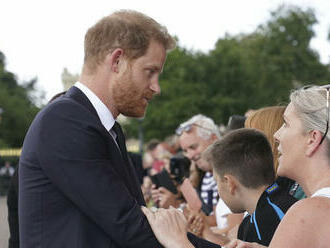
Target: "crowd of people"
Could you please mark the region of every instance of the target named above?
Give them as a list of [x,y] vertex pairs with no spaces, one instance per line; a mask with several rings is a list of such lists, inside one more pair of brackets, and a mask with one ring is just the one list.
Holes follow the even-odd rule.
[[166,53],[175,47],[175,40],[164,27],[148,16],[135,11],[122,10],[105,17],[88,30],[85,37],[85,55],[83,69],[79,81],[67,91],[56,96],[36,117],[26,135],[20,159],[16,185],[16,198],[11,198],[17,209],[9,214],[9,218],[16,213],[16,223],[10,233],[16,235],[13,247],[31,248],[38,247],[89,247],[167,247],[171,248],[182,247],[327,247],[330,241],[327,235],[329,230],[325,216],[330,213],[329,110],[329,86],[304,88],[292,92],[288,106],[271,106],[248,112],[245,116],[232,115],[225,130],[221,131],[216,122],[203,114],[198,114],[178,125],[172,136],[162,141],[152,139],[146,147],[143,158],[127,152],[124,134],[116,119],[119,114],[131,117],[143,117],[149,102],[160,90],[158,80],[166,59]]
[[[188,224],[186,230],[200,237],[221,245],[227,244],[235,238],[251,242],[257,242],[264,245],[269,245],[275,231],[287,210],[297,201],[305,197],[301,188],[296,182],[285,177],[277,176],[278,162],[278,147],[273,137],[274,133],[284,124],[283,114],[286,106],[272,106],[253,111],[246,116],[235,115],[229,119],[226,132],[220,135],[219,128],[212,119],[200,114],[179,125],[176,132],[179,145],[175,153],[181,153],[192,162],[188,176],[203,203],[207,204],[211,201],[216,201],[216,206],[208,217],[202,208],[197,211],[191,211],[189,205],[180,192],[180,185],[176,185],[179,193],[175,195],[162,186],[156,189],[147,175],[145,180],[151,183],[141,186],[146,195],[154,196],[145,200],[152,201],[151,205],[167,209],[171,206],[177,208],[184,206],[184,214]],[[154,156],[153,162],[147,164],[149,172],[153,173],[153,167],[161,163],[173,178],[175,173],[171,170],[170,163],[162,160],[163,157],[160,152],[159,156]],[[203,181],[205,177],[212,186],[204,195],[214,195],[215,199],[202,198]],[[145,153],[147,157],[157,149],[156,141],[151,141],[150,146],[156,149],[150,149]],[[218,190],[224,191],[227,186],[233,193],[224,197]],[[236,140],[225,141],[230,135],[234,135],[237,128]],[[260,138],[258,133],[254,133],[248,129],[261,131],[264,135]],[[196,173],[205,171],[203,176],[196,177]],[[211,148],[218,145],[222,148]]]
[[[236,232],[236,237],[224,245],[229,248],[242,247],[327,247],[329,243],[327,236],[329,229],[325,216],[330,213],[330,177],[328,124],[329,124],[329,85],[298,89],[292,92],[288,106],[277,106],[262,108],[250,114],[245,121],[245,128],[230,131],[219,140],[210,145],[201,156],[212,165],[215,178],[217,182],[219,194],[233,213],[246,213]],[[143,208],[156,236],[165,247],[211,247],[209,246],[197,246],[187,239],[186,233],[190,224],[184,214],[172,209],[153,212]]]

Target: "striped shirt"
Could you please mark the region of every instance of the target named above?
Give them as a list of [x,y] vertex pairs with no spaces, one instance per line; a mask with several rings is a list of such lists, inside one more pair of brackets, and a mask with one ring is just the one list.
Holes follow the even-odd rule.
[[206,172],[202,180],[201,189],[201,197],[204,203],[212,207],[216,205],[218,201],[218,195],[217,184],[211,172]]

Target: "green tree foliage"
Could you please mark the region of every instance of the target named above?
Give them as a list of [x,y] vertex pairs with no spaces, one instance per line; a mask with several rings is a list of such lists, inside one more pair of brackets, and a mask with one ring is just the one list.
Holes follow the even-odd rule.
[[13,73],[6,71],[5,66],[5,58],[4,54],[0,52],[0,108],[2,108],[3,112],[1,116],[0,129],[0,148],[17,147],[21,147],[24,138],[28,128],[36,114],[39,110],[30,99],[29,94],[33,92],[36,79],[31,80],[23,85],[18,85],[17,81]]
[[[329,65],[321,64],[318,53],[310,48],[310,42],[314,35],[313,26],[318,22],[312,9],[304,11],[296,7],[281,6],[275,11],[271,13],[271,17],[266,23],[261,25],[252,33],[233,36],[227,34],[224,38],[220,38],[216,43],[214,49],[207,53],[189,51],[179,46],[169,54],[160,83],[163,92],[149,106],[147,115],[143,121],[143,128],[145,132],[145,141],[154,138],[162,139],[174,133],[175,128],[181,123],[197,113],[202,113],[211,117],[218,123],[226,124],[230,115],[237,114],[243,114],[250,108],[256,109],[261,107],[286,103],[291,89],[307,84],[318,84],[330,81]],[[128,135],[137,137],[137,122],[133,121],[125,128]]]

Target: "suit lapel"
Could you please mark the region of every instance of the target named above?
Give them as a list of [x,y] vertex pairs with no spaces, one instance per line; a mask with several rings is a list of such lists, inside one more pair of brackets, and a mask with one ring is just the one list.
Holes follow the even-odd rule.
[[[114,154],[113,150],[118,149],[118,153],[116,157],[113,161],[115,162],[110,166],[115,166],[118,173],[122,178],[129,191],[135,198],[140,205],[145,205],[144,199],[141,191],[140,186],[136,178],[135,168],[133,166],[131,161],[128,156],[125,143],[125,137],[120,127],[120,135],[118,135],[118,142],[119,150],[112,137],[104,127],[104,132],[110,144],[109,143],[110,154]],[[103,126],[95,109],[89,100],[83,92],[78,88],[73,86],[66,92],[65,97],[71,98],[84,106],[89,111],[96,115],[99,120],[101,125]]]

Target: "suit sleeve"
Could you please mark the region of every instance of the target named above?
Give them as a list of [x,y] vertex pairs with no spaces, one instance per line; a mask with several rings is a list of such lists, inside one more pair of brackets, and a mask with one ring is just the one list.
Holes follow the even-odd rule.
[[221,248],[221,246],[214,243],[212,243],[206,240],[199,238],[191,233],[188,233],[187,236],[189,240],[193,245],[194,247],[199,248]]
[[53,184],[85,214],[93,221],[116,243],[124,247],[162,247],[155,238],[147,221],[135,199],[133,198],[113,165],[113,160],[107,144],[107,134],[99,122],[98,118],[79,105],[59,103],[50,108],[40,120],[38,130],[37,142],[39,162],[45,174],[49,177]]

